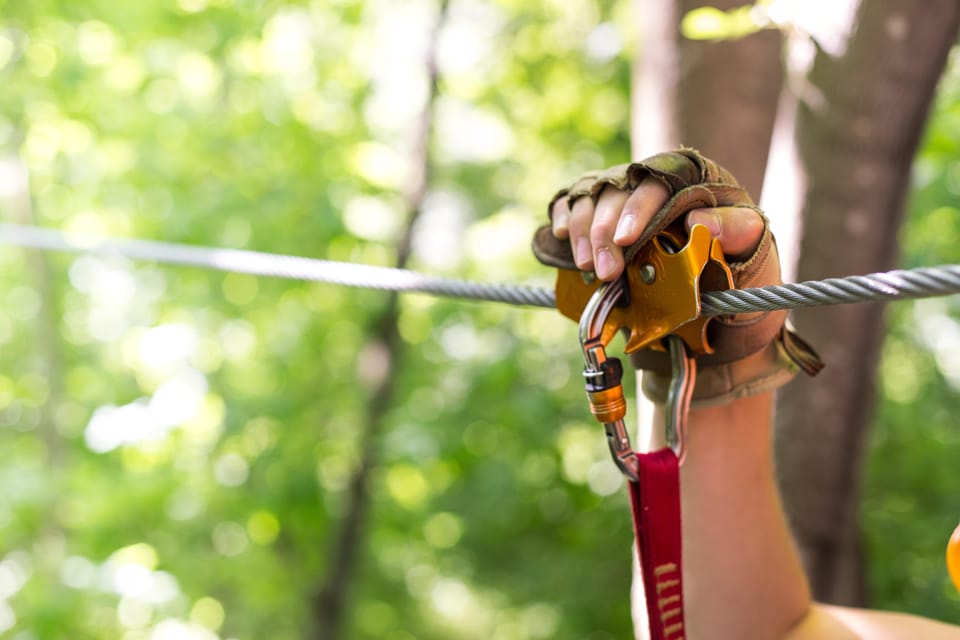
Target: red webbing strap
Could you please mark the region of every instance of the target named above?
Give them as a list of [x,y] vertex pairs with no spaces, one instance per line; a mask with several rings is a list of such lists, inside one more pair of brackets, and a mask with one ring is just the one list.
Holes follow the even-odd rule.
[[683,640],[685,636],[683,605],[681,550],[681,526],[679,472],[679,464],[673,449],[665,448],[660,450],[636,455],[638,482],[628,481],[635,534],[643,577],[651,640]]

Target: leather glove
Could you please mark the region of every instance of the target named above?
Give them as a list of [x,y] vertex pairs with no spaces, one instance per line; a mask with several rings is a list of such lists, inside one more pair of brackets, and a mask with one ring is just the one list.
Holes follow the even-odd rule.
[[[756,287],[781,283],[777,246],[767,220],[731,174],[693,149],[684,149],[655,155],[641,162],[616,166],[604,171],[587,173],[569,187],[558,192],[550,202],[548,213],[559,199],[567,197],[571,210],[576,199],[589,197],[596,201],[608,185],[626,192],[634,191],[646,177],[654,178],[666,187],[670,197],[655,214],[636,242],[625,249],[624,258],[628,265],[643,245],[694,209],[718,207],[740,207],[756,210],[765,224],[759,244],[749,255],[727,258],[735,288]],[[708,326],[708,338],[716,353],[698,357],[698,375],[692,406],[699,407],[719,404],[779,387],[792,379],[800,369],[813,376],[824,366],[817,354],[786,325],[787,311],[781,310],[716,317]],[[643,380],[643,392],[655,402],[664,402],[670,379],[669,357],[663,352],[645,349],[629,355],[635,368],[648,371]],[[549,224],[537,230],[533,243],[534,254],[544,264],[564,269],[576,269],[569,242],[555,237]]]

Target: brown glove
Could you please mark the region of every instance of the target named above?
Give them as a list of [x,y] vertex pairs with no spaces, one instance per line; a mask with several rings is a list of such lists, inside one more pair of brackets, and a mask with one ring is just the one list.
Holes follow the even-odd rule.
[[[620,165],[605,171],[585,174],[569,188],[558,192],[550,202],[549,212],[560,198],[567,197],[571,208],[576,199],[589,196],[596,200],[607,185],[632,193],[646,177],[655,178],[667,187],[670,198],[653,217],[636,242],[625,250],[625,261],[628,265],[640,247],[693,209],[730,206],[754,209],[763,217],[765,228],[758,246],[749,256],[729,262],[735,289],[781,283],[776,243],[766,219],[730,173],[690,148],[676,151],[658,154],[638,163]],[[816,353],[785,325],[787,311],[772,311],[716,317],[708,326],[708,339],[716,353],[698,358],[698,377],[692,406],[709,406],[779,387],[789,381],[801,369],[813,376],[823,365]],[[630,355],[635,368],[650,371],[644,378],[644,393],[656,402],[665,401],[670,373],[669,357],[663,352],[646,349]],[[569,243],[554,236],[550,224],[536,231],[533,244],[534,255],[544,264],[565,269],[576,269]]]

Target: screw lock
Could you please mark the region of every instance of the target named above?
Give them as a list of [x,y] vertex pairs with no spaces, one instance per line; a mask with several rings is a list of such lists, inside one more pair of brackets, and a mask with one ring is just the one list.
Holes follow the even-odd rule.
[[588,393],[603,391],[620,386],[623,374],[623,367],[621,361],[617,358],[610,358],[600,364],[600,371],[585,372],[586,382],[586,389]]

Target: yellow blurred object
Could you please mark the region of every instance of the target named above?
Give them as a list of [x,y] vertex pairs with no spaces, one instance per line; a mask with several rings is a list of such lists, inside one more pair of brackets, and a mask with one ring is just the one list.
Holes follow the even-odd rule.
[[948,543],[946,554],[946,560],[948,571],[957,590],[960,591],[960,524],[954,531]]

